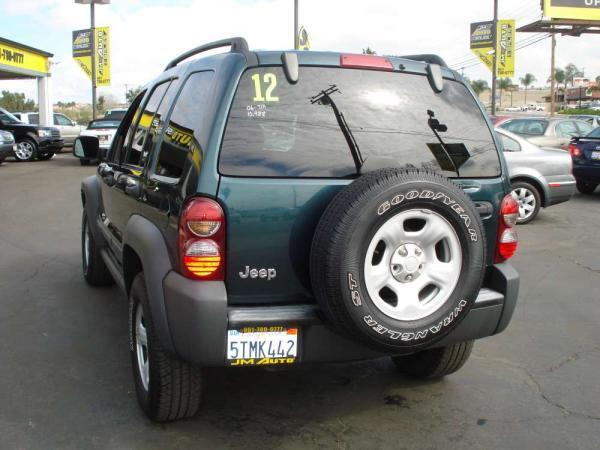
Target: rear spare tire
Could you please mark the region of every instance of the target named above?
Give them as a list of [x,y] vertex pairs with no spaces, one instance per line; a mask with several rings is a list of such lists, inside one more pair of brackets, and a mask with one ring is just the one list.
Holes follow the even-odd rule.
[[468,196],[447,178],[432,172],[414,169],[407,170],[383,169],[362,176],[338,193],[326,209],[316,229],[311,251],[310,270],[313,289],[321,308],[334,328],[377,349],[400,354],[427,347],[452,331],[470,310],[481,287],[486,261],[485,237],[479,215]]

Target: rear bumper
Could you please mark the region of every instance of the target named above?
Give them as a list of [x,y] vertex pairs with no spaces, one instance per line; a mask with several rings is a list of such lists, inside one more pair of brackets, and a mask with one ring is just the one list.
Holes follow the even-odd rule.
[[573,170],[573,174],[578,181],[590,183],[595,183],[600,184],[600,165],[574,165]]
[[569,201],[575,192],[575,178],[570,175],[566,176],[548,177],[548,191],[546,197],[545,207],[547,207]]
[[[183,359],[200,366],[226,366],[226,342],[228,329],[256,325],[297,325],[301,327],[301,363],[345,361],[376,358],[384,355],[333,332],[323,323],[317,305],[302,305],[247,307],[228,307],[227,302],[227,293],[223,282],[196,282],[185,278],[172,270],[163,281],[165,304],[169,328],[175,353]],[[486,278],[485,287],[481,290],[473,308],[455,330],[433,346],[443,346],[458,342],[482,338],[499,333],[505,329],[510,321],[516,305],[519,287],[519,275],[509,263],[494,265]]]

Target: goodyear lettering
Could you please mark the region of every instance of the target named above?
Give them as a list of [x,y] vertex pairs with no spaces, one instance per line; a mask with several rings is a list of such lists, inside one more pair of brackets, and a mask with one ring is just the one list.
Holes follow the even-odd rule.
[[439,192],[435,193],[429,190],[415,191],[417,190],[411,190],[405,195],[399,194],[395,196],[391,200],[386,200],[380,204],[377,210],[377,214],[380,216],[384,214],[390,210],[392,206],[395,206],[401,203],[405,200],[422,199],[428,199],[436,201],[441,201],[444,205],[449,206],[456,213],[466,226],[471,242],[478,242],[478,233],[472,227],[473,220],[466,212],[464,208],[457,202],[444,193]]

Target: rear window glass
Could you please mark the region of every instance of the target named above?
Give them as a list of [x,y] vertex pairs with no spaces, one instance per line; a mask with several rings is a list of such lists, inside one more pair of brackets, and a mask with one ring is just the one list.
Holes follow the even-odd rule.
[[507,130],[517,134],[535,136],[540,136],[544,135],[548,126],[548,122],[545,120],[511,120],[501,125],[501,128],[507,129]]
[[596,128],[588,134],[587,135],[586,137],[596,138],[600,138],[600,127]]
[[294,85],[289,84],[280,66],[247,70],[242,77],[231,108],[220,155],[220,172],[225,175],[267,177],[350,177],[356,174],[355,164],[338,115],[329,101],[323,101],[323,91],[327,92],[351,132],[364,160],[363,171],[386,167],[414,167],[432,169],[452,177],[457,175],[439,158],[440,144],[428,123],[430,110],[447,131],[438,131],[445,144],[463,144],[468,153],[458,162],[461,178],[497,177],[501,170],[498,156],[491,132],[474,98],[462,84],[447,79],[442,94],[435,94],[424,75],[335,68],[301,67],[299,81]]

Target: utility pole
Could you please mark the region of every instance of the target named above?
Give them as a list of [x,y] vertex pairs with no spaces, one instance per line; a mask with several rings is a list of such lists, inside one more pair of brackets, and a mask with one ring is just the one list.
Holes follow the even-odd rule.
[[496,105],[497,73],[498,34],[497,32],[498,16],[498,0],[494,0],[494,6],[493,31],[493,45],[494,51],[493,55],[492,84],[492,97],[491,114],[494,115],[496,114]]
[[550,115],[551,117],[555,115],[556,107],[556,90],[555,67],[555,56],[556,40],[556,36],[553,32],[551,39],[551,88],[550,92],[551,100],[551,106]]
[[298,4],[299,0],[294,0],[294,49],[297,50],[299,49],[299,37],[298,18]]
[[97,82],[96,75],[96,59],[95,36],[95,4],[92,0],[90,3],[91,31],[90,38],[92,52],[91,50],[92,83],[92,120],[96,119],[97,102],[96,95]]
[[128,83],[125,83],[125,102],[127,105],[127,99],[128,87]]

